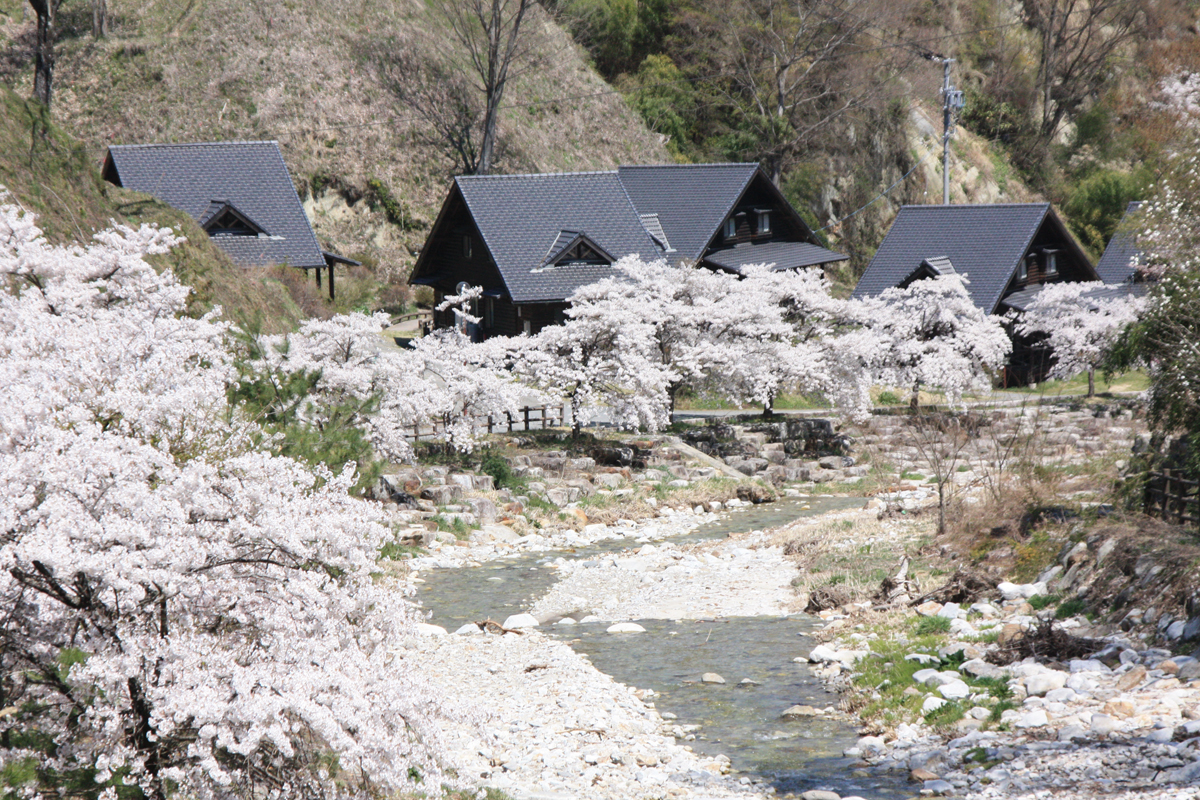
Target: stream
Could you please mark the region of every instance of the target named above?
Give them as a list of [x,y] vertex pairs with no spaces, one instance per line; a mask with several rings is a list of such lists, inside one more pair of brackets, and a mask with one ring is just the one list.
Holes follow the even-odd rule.
[[[877,775],[853,769],[854,760],[841,755],[859,739],[855,728],[843,719],[812,717],[797,721],[781,721],[780,712],[795,704],[837,708],[840,698],[793,658],[813,645],[806,636],[819,626],[819,619],[800,614],[783,617],[736,617],[705,620],[636,620],[647,632],[639,635],[606,635],[607,622],[542,627],[543,632],[570,644],[599,670],[628,686],[653,689],[657,711],[675,715],[674,724],[699,726],[689,744],[697,753],[727,755],[736,771],[765,781],[782,795],[818,788],[876,800],[896,800],[913,796],[912,786],[896,773]],[[636,547],[634,539],[615,539],[582,548],[523,554],[469,568],[425,570],[418,598],[432,614],[431,621],[451,631],[470,621],[503,618],[525,610],[558,580],[550,562],[560,557],[584,560]],[[731,533],[772,528],[802,517],[862,506],[862,498],[810,497],[789,499],[724,514],[719,520],[666,540],[679,544],[726,537]],[[723,675],[726,684],[701,684],[697,679],[706,671]]]

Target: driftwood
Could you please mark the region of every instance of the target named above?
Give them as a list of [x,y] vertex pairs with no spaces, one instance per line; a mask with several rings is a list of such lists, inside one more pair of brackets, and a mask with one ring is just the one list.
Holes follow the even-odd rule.
[[841,584],[826,583],[813,589],[810,593],[805,609],[805,613],[813,613],[828,609],[836,608],[852,601],[854,597],[848,588]]
[[995,583],[984,574],[959,568],[944,585],[912,600],[911,605],[919,605],[926,602],[953,603],[964,604],[976,602],[979,598],[992,594],[995,589]]
[[986,659],[993,664],[1006,665],[1031,657],[1044,661],[1065,661],[1086,657],[1105,647],[1107,643],[1102,640],[1075,637],[1055,625],[1052,621],[1046,620],[1039,623],[1036,627],[1018,634],[987,654]]
[[883,605],[888,606],[908,603],[919,588],[915,580],[908,576],[909,560],[905,555],[902,559],[897,572],[894,576],[884,578],[879,588],[872,597],[872,601],[877,605]]
[[486,633],[500,634],[513,633],[520,635],[524,632],[518,629],[511,629],[505,628],[502,624],[490,619],[480,621],[476,621],[473,623]]

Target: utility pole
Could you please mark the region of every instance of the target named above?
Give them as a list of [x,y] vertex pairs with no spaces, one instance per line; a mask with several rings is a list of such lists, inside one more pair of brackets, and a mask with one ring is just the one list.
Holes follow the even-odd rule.
[[965,105],[963,92],[954,88],[950,81],[951,66],[956,60],[951,58],[941,57],[935,59],[943,63],[943,85],[941,91],[943,102],[943,135],[942,140],[943,152],[942,156],[943,166],[943,205],[950,205],[950,187],[949,144],[953,136],[957,117]]

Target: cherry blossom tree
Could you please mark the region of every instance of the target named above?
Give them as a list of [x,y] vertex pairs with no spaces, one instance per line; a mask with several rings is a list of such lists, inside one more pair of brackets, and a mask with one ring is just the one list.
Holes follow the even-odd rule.
[[872,355],[876,382],[886,385],[912,388],[914,408],[921,386],[943,391],[950,406],[960,406],[963,393],[969,390],[986,391],[990,386],[990,372],[1003,366],[1011,349],[1011,342],[999,318],[985,313],[974,305],[967,293],[962,276],[946,275],[934,279],[918,280],[905,289],[889,288],[875,297],[863,300],[859,312],[877,342],[877,349]]
[[1015,331],[1024,336],[1042,335],[1055,360],[1049,375],[1057,379],[1066,379],[1086,370],[1088,377],[1088,398],[1095,395],[1094,373],[1127,325],[1135,321],[1145,303],[1144,298],[1136,296],[1125,286],[1107,286],[1100,282],[1058,283],[1045,285],[1031,305],[1017,317]]
[[614,424],[624,427],[657,430],[669,422],[668,386],[676,379],[676,373],[663,364],[655,349],[654,325],[642,307],[621,300],[625,288],[602,281],[574,293],[565,324],[543,328],[514,359],[514,370],[532,387],[570,403],[574,435],[578,436],[582,425],[595,418],[606,407]]
[[319,797],[410,791],[423,775],[428,788],[449,780],[438,763],[437,718],[446,704],[428,693],[393,647],[412,630],[413,611],[397,587],[371,577],[379,546],[391,537],[379,507],[349,496],[354,470],[313,469],[259,449],[254,423],[228,404],[228,391],[237,378],[226,325],[215,312],[197,320],[183,315],[188,291],[169,271],[158,274],[143,258],[178,241],[169,230],[116,228],[98,235],[94,244],[64,247],[47,244],[28,213],[0,204],[0,662],[0,764],[29,779],[20,796],[118,796],[226,798],[260,795]]

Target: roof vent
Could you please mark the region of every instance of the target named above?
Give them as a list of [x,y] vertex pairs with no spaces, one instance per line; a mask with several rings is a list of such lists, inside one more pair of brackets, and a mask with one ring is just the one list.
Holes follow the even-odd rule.
[[661,224],[661,222],[657,213],[639,215],[641,223],[646,231],[660,248],[666,253],[670,253],[677,252],[670,245]]

